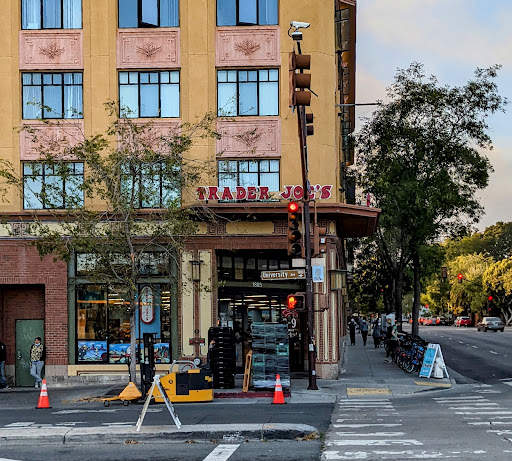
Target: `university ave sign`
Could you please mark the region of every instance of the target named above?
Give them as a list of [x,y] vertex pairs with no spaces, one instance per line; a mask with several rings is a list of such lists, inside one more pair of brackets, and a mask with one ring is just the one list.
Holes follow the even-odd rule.
[[[295,200],[300,200],[304,197],[303,187],[299,185],[287,185],[276,197],[273,192],[269,192],[269,188],[265,186],[252,186],[244,187],[240,186],[232,187],[202,186],[198,187],[196,191],[198,199],[202,201],[209,200],[236,201],[244,200],[251,201],[261,201],[274,199]],[[311,185],[310,192],[313,199],[327,199],[331,198],[333,185]]]
[[261,272],[261,280],[277,280],[300,279],[305,279],[306,277],[305,269],[295,269],[291,270],[264,271]]

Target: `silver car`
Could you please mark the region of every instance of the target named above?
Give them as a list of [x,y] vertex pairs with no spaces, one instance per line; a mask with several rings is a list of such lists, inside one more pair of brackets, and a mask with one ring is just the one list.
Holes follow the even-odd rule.
[[488,330],[498,331],[499,329],[502,333],[504,330],[504,324],[502,320],[500,318],[496,317],[484,317],[477,325],[477,331],[483,330],[484,332]]

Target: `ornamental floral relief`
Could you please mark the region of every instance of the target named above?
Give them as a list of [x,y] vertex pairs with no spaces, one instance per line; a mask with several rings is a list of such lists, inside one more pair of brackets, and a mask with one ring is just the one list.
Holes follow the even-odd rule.
[[83,34],[81,30],[40,30],[36,31],[26,30],[19,31],[19,66],[21,70],[40,70],[83,69]]
[[279,26],[252,26],[250,27],[218,27],[216,34],[216,66],[243,66],[247,65],[256,66],[279,66],[281,63],[280,51]]

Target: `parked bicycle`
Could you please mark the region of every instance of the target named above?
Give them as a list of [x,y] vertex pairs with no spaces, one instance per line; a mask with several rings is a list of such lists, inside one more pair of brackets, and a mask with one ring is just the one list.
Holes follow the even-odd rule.
[[[399,335],[399,344],[394,351],[391,357],[393,361],[401,368],[408,373],[420,372],[423,361],[424,355],[428,345],[428,342],[424,341],[421,337],[404,333]],[[388,341],[386,341],[386,347],[388,347]]]

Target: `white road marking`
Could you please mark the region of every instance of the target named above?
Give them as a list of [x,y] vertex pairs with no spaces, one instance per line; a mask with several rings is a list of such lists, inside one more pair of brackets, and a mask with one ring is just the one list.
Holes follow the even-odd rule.
[[405,432],[377,432],[369,433],[347,432],[336,432],[336,435],[343,437],[355,437],[353,436],[362,437],[370,437],[368,436],[377,437],[394,437],[401,436],[405,435]]
[[0,461],[20,461],[18,460],[13,460],[5,458],[0,458]]
[[512,422],[493,421],[484,421],[486,422],[482,422],[468,423],[468,425],[485,425],[489,426],[502,425],[511,425],[512,423]]
[[498,355],[498,353],[494,351],[489,351],[491,354]]
[[478,349],[478,347],[474,345],[470,346],[477,349]]
[[461,344],[464,344],[464,342],[462,341],[457,341]]
[[395,423],[384,423],[380,424],[372,423],[363,423],[361,424],[333,424],[333,427],[338,428],[353,428],[374,427],[395,427],[400,426],[403,424]]
[[484,397],[476,396],[459,396],[457,397],[451,397],[435,398],[432,400],[439,401],[444,401],[463,400],[467,400],[484,399]]
[[228,459],[237,449],[241,444],[232,445],[220,444],[202,461],[224,461]]
[[512,412],[510,411],[498,411],[494,412],[490,411],[490,412],[483,411],[481,412],[455,412],[455,414],[468,415],[497,415],[501,414],[508,415],[512,415]]
[[354,439],[352,440],[332,441],[327,443],[328,446],[379,446],[402,445],[406,446],[413,445],[419,446],[424,445],[418,441],[413,439],[405,440],[386,440],[372,439],[368,440]]

